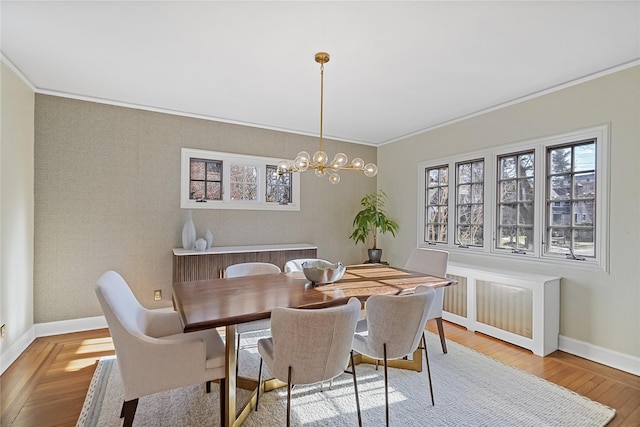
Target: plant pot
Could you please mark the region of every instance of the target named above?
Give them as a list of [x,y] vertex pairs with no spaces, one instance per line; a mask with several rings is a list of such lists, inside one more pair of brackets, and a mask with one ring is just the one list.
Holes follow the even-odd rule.
[[371,263],[379,263],[381,259],[382,253],[382,249],[368,249],[368,255],[370,264]]

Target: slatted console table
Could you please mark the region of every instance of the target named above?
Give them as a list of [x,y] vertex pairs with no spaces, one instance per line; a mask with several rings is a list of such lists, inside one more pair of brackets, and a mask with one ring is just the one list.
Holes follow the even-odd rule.
[[317,257],[317,246],[303,243],[285,244],[214,247],[203,251],[189,250],[178,248],[173,249],[173,281],[178,282],[213,279],[222,277],[224,271],[228,265],[244,262],[268,262],[283,268],[284,263],[292,259]]

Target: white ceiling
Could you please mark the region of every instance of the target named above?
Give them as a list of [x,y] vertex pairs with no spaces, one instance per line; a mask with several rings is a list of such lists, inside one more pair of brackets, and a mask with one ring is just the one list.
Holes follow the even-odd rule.
[[320,73],[313,55],[319,51],[330,52],[331,60],[325,67],[324,137],[373,145],[382,144],[603,71],[637,62],[640,57],[640,1],[459,2],[455,1],[251,2],[81,1],[11,2],[0,2],[2,56],[39,92],[116,103],[316,136],[319,129]]

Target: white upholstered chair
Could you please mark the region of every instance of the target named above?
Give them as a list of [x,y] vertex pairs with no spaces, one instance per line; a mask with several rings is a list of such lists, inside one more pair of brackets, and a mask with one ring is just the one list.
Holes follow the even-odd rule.
[[[287,381],[287,426],[290,426],[291,400],[291,389],[293,385],[313,384],[332,379],[344,372],[350,360],[352,365],[350,372],[353,376],[359,426],[362,426],[357,386],[355,367],[353,359],[352,343],[361,303],[357,298],[351,298],[346,305],[321,309],[306,309],[276,308],[271,312],[271,337],[258,340],[258,348],[261,358],[258,383],[262,380],[262,362],[264,361],[274,376],[282,381]],[[258,388],[257,411],[259,402],[259,392],[262,388],[261,383]]]
[[[225,278],[231,278],[256,275],[269,274],[279,274],[281,271],[280,267],[274,264],[262,262],[248,262],[230,265],[225,269]],[[239,324],[236,326],[236,331],[238,335],[238,343],[236,359],[236,374],[238,374],[240,342],[241,333],[255,332],[263,330],[268,330],[270,327],[270,319],[263,319]]]
[[302,259],[295,259],[287,261],[284,265],[284,270],[286,273],[295,272],[302,272],[303,268],[302,264],[307,261],[324,261],[324,260],[316,258],[306,258]]
[[184,333],[178,313],[147,310],[139,304],[126,282],[117,272],[108,271],[99,278],[94,289],[103,311],[112,337],[124,392],[124,400],[121,415],[124,419],[124,426],[131,426],[134,418],[139,398],[151,394],[197,383],[205,383],[207,392],[210,392],[210,381],[220,379],[220,400],[221,420],[224,419],[225,344],[215,329],[189,333]]
[[434,289],[426,286],[418,286],[413,294],[405,295],[376,295],[369,297],[366,303],[367,318],[358,322],[353,342],[353,348],[356,352],[369,357],[384,360],[385,405],[386,425],[389,426],[388,383],[387,361],[391,359],[400,359],[414,352],[422,342],[426,360],[432,404],[434,403],[429,362],[424,332],[428,314],[434,304],[435,294]]
[[[441,277],[445,277],[447,272],[448,256],[448,252],[440,250],[436,250],[419,248],[413,248],[404,267],[409,270]],[[447,349],[445,335],[442,320],[442,316],[444,297],[444,288],[435,288],[436,294],[434,306],[428,319],[435,319],[440,337],[442,351],[447,354]]]

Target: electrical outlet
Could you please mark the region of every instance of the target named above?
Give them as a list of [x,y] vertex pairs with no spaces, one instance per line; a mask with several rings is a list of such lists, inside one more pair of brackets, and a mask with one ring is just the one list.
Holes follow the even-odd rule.
[[157,301],[163,300],[162,299],[162,291],[160,290],[155,290],[154,293],[154,300]]
[[6,325],[3,324],[0,328],[0,336],[3,341],[6,337]]

